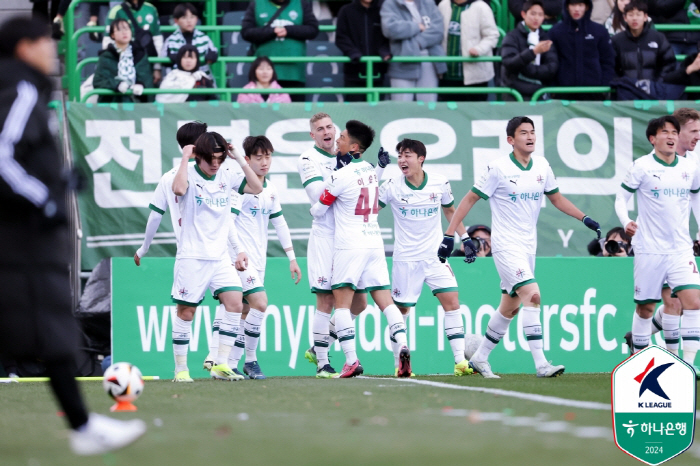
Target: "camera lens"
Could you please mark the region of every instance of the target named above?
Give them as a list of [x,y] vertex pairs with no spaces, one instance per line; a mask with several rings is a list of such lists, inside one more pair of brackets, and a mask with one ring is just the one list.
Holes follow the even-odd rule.
[[613,240],[610,240],[605,243],[605,249],[610,255],[614,255],[620,252],[621,248],[618,242]]
[[477,237],[473,237],[469,239],[471,239],[477,253],[482,249],[481,238]]

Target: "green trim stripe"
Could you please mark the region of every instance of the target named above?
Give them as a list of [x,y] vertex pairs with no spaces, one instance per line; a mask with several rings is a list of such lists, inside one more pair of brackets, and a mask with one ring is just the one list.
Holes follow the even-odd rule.
[[657,303],[661,302],[661,299],[654,299],[640,300],[636,300],[635,298],[634,302],[637,304],[642,304]]
[[329,347],[329,344],[325,342],[315,341],[314,342],[314,346],[316,347],[320,347],[325,348]]
[[392,334],[391,335],[392,337],[396,337],[394,336],[399,333],[404,333],[404,334],[406,333],[405,329],[402,329],[398,330]]
[[149,203],[149,208],[154,211],[162,215],[164,215],[165,211],[157,207],[151,203],[150,205]]
[[559,192],[559,188],[558,187],[550,191],[545,191],[544,194],[549,195],[555,194]]
[[326,294],[332,294],[332,290],[322,289],[317,288],[315,287],[311,287],[311,293]]
[[184,301],[185,300],[179,300],[173,297],[171,297],[171,298],[174,303],[192,307],[197,307],[203,300],[203,299],[196,303]]
[[323,178],[320,176],[315,176],[305,181],[302,186],[305,188],[308,184],[318,181],[323,181]]
[[454,200],[449,203],[447,204],[442,204],[443,209],[444,208],[448,208],[453,206],[454,204]]
[[674,161],[669,164],[659,158],[654,151],[653,156],[654,160],[661,164],[662,165],[668,167],[675,167],[678,163],[679,158],[676,153],[675,155],[674,153]]
[[334,155],[322,149],[315,145],[314,144],[314,149],[321,154],[329,158],[333,158],[337,156],[335,155]]
[[208,181],[214,180],[216,176],[216,174],[212,176],[210,176],[203,172],[197,164],[195,163],[194,168],[195,166],[195,171],[204,179]]
[[251,294],[253,294],[259,292],[264,292],[265,290],[266,289],[262,286],[258,287],[256,287],[249,290],[243,292],[243,296],[245,297]]
[[489,199],[489,196],[484,193],[474,186],[474,187],[471,188],[471,191],[475,193],[481,197],[482,199],[487,200]]
[[465,338],[465,334],[461,333],[459,334],[449,335],[447,336],[448,340],[458,339],[462,338],[461,339]]
[[500,340],[498,340],[492,337],[487,333],[484,336],[490,341],[495,344],[498,344]]
[[520,170],[524,171],[528,171],[532,168],[533,164],[533,160],[531,155],[529,162],[527,166],[523,166],[515,157],[513,152],[511,152],[509,156],[511,160]]
[[355,338],[355,336],[353,335],[349,335],[342,337],[338,338],[338,342],[339,340],[341,342],[351,340]]
[[636,189],[631,188],[623,183],[622,182],[621,187],[631,193],[635,193],[636,191]]
[[418,186],[415,186],[408,181],[407,177],[404,178],[406,184],[410,189],[415,190],[422,190],[426,185],[428,181],[428,175],[427,173],[423,171],[424,175],[424,179],[422,183]]
[[367,287],[363,290],[355,290],[359,292],[361,291],[368,292],[379,290],[390,290],[392,286],[388,285],[384,285],[380,286]]
[[178,345],[187,345],[189,344],[189,340],[175,339],[173,339],[172,342],[173,344]]
[[698,190],[691,190],[693,189],[689,190],[692,192],[690,193],[697,194],[699,191],[700,193],[700,188],[696,189]]
[[407,303],[399,302],[395,300],[393,300],[395,305],[408,308],[416,306],[417,303]]
[[236,214],[234,215],[239,215],[240,213],[241,212],[237,209],[232,207],[231,209],[231,213]]
[[234,344],[235,347],[244,348],[245,348],[245,344],[238,341],[237,340]]
[[535,283],[537,281],[533,278],[531,279],[529,279],[522,282],[516,283],[512,288],[512,292],[516,292],[514,291],[521,287],[531,283]]
[[244,332],[245,336],[249,336],[254,338],[258,338],[260,337],[260,333],[258,333],[250,332],[249,330],[245,329],[244,328]]
[[436,295],[440,293],[455,292],[459,291],[458,290],[458,287],[450,287],[446,288],[443,288],[432,290],[433,295]]
[[381,208],[385,208],[386,206],[387,205],[380,200],[378,200],[378,203]]
[[237,337],[237,334],[233,332],[229,332],[221,330],[219,332],[220,336],[221,335],[233,337]]
[[683,340],[696,341],[700,341],[700,337],[682,337]]
[[679,343],[679,339],[677,338],[675,339],[665,339],[665,343],[668,344],[677,344]]
[[542,340],[543,338],[543,336],[541,335],[527,335],[526,338],[526,340],[530,341],[535,340]]
[[244,194],[244,189],[247,184],[247,180],[248,179],[244,178],[240,186],[239,185],[238,193],[240,194]]
[[280,212],[272,213],[269,218],[271,219],[279,217],[283,215],[283,214],[282,210],[278,211]]
[[353,289],[353,290],[357,290],[356,286],[354,284],[350,283],[337,283],[339,284],[332,285],[331,288],[333,290],[341,288],[349,287]]
[[213,295],[215,298],[221,293],[230,291],[234,291],[241,292],[242,288],[238,286],[226,286],[228,287],[223,287],[218,289],[214,291]]
[[688,285],[684,285],[674,288],[673,287],[672,293],[676,294],[679,290],[680,291],[688,289],[700,289],[700,285],[697,285],[692,284]]

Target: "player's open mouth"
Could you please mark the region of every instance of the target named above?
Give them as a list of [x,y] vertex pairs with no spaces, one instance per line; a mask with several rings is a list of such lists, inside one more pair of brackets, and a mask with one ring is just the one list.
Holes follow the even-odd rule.
[[326,137],[325,139],[324,137],[324,142],[328,143],[331,142],[333,138],[331,137]]
[[399,166],[400,170],[404,173],[407,173],[409,168],[407,165],[401,165]]

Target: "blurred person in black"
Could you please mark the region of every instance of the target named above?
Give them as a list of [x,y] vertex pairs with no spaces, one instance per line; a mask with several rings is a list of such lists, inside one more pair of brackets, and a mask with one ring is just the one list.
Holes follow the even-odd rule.
[[51,39],[48,23],[34,19],[12,18],[0,26],[0,124],[0,243],[0,293],[3,297],[3,305],[0,311],[0,356],[19,360],[40,359],[45,363],[53,391],[66,416],[71,429],[69,440],[74,453],[82,455],[100,454],[129,444],[145,432],[145,425],[142,420],[119,421],[95,414],[88,415],[76,382],[75,356],[79,339],[79,329],[73,316],[69,271],[72,255],[67,218],[67,191],[72,188],[74,176],[64,175],[61,157],[49,124],[48,102],[52,88],[47,75],[51,73],[56,61],[56,45]]
[[604,239],[593,239],[588,245],[588,251],[590,255],[601,257],[623,257],[634,256],[634,252],[631,246],[631,237],[626,233],[622,227],[615,227],[607,232]]

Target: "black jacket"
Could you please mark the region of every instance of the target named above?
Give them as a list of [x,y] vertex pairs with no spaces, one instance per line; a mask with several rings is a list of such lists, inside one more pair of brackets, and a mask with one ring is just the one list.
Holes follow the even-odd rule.
[[[558,58],[554,44],[547,53],[540,54],[540,64],[536,66],[533,62],[537,56],[530,48],[527,39],[530,30],[521,22],[504,37],[501,45],[502,71],[501,78],[502,86],[514,88],[524,96],[531,96],[540,88],[550,84],[555,77],[558,69]],[[539,33],[540,41],[547,40],[549,36],[540,28]],[[521,78],[539,81],[543,84],[538,84]]]
[[[257,27],[255,15],[255,1],[272,1],[270,0],[252,0],[249,4],[241,24],[241,35],[244,40],[256,45],[259,45],[273,40],[277,37],[272,26]],[[313,13],[312,4],[310,0],[301,0],[302,8],[303,24],[286,26],[287,32],[286,38],[303,41],[312,40],[319,34],[318,21]],[[272,2],[282,6],[289,1],[283,1],[281,2]]]
[[567,10],[565,0],[562,16],[562,21],[553,26],[549,33],[549,37],[553,41],[557,51],[559,62],[557,81],[557,86],[607,86],[615,76],[614,67],[614,54],[609,34],[605,27],[592,21],[590,17],[592,8],[592,0],[584,0],[589,7],[583,17],[577,21],[573,20]]
[[615,71],[619,77],[628,76],[632,81],[645,80],[659,80],[676,68],[676,60],[675,55],[669,42],[663,34],[652,27],[651,23],[647,21],[640,36],[635,39],[629,29],[616,34],[612,39],[613,47],[616,53],[615,62]]
[[[365,74],[366,65],[356,62],[363,56],[378,56],[382,57],[391,56],[389,42],[382,33],[380,16],[381,0],[373,0],[369,8],[362,6],[359,0],[353,0],[352,3],[344,5],[340,10],[337,17],[336,44],[343,53],[354,62],[345,64],[344,69],[345,75],[352,78],[358,78],[360,73]],[[374,72],[385,73],[388,66],[384,63],[374,63]]]
[[[68,227],[64,224],[47,223],[43,207],[52,200],[58,211],[66,213],[66,185],[62,180],[63,163],[54,134],[50,129],[48,103],[52,88],[50,80],[38,71],[24,63],[14,59],[0,59],[0,114],[1,139],[6,156],[0,168],[0,257],[0,266],[30,267],[37,265],[58,265],[66,269],[71,257],[68,239]],[[11,110],[13,119],[8,120]]]
[[[648,3],[649,15],[655,24],[676,24],[678,25],[689,24],[689,20],[686,8],[686,0],[650,0]],[[700,33],[693,31],[678,31],[676,32],[668,32],[664,33],[668,40],[675,43],[696,44],[700,39]]]
[[[93,81],[93,87],[96,89],[108,89],[117,91],[121,81],[117,79],[119,58],[119,53],[113,43],[109,44],[107,48],[100,52],[95,70]],[[141,84],[146,88],[153,88],[153,84],[152,71],[145,51],[136,41],[131,42],[134,66],[136,71],[136,83]],[[148,101],[149,97],[145,96],[121,95],[116,96],[99,96],[98,102],[123,102]]]

